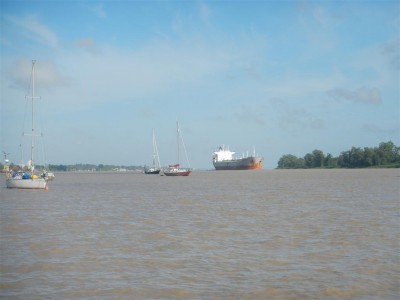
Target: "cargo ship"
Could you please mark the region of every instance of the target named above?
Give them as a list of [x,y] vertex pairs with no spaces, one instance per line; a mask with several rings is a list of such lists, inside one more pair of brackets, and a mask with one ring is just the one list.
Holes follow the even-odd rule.
[[213,164],[216,170],[243,170],[262,169],[263,157],[256,155],[254,150],[252,155],[243,156],[240,158],[235,158],[235,152],[233,152],[223,146],[219,146],[219,150],[213,153]]

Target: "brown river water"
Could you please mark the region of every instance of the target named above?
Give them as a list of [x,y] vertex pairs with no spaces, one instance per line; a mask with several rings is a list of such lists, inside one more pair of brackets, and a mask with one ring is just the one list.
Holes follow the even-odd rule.
[[368,299],[398,299],[400,295],[400,217],[400,169],[369,170],[273,170],[251,171],[195,171],[188,177],[171,177],[130,173],[57,173],[48,190],[13,190],[5,188],[5,176],[1,173],[0,186],[0,299]]

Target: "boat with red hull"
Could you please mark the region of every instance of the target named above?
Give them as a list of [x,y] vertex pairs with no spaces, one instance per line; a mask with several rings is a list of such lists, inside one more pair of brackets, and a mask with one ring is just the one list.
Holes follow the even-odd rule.
[[164,174],[167,176],[189,176],[192,171],[188,168],[180,168],[180,164],[175,164],[173,165],[169,165],[168,169],[164,170]]
[[180,163],[180,147],[179,145],[181,140],[185,154],[187,162],[188,166],[189,165],[189,161],[187,156],[186,149],[179,127],[179,123],[177,121],[177,159],[178,163],[169,165],[168,168],[164,169],[163,171],[164,175],[169,176],[188,176],[191,174],[192,170],[189,166],[189,168],[181,168]]

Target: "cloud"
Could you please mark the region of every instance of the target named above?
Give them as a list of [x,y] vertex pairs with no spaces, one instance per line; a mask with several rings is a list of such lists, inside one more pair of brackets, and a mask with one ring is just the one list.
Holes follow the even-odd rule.
[[399,71],[400,69],[400,44],[398,40],[394,40],[396,41],[392,41],[385,43],[382,47],[381,54],[386,58],[388,62],[390,67],[394,69],[395,71]]
[[338,72],[320,75],[311,74],[303,74],[296,72],[290,71],[276,78],[269,79],[264,92],[271,97],[269,98],[278,98],[293,99],[301,97],[310,97],[313,95],[323,94],[337,86],[345,84],[346,80],[343,75]]
[[316,115],[319,112],[311,112],[312,107],[308,107],[304,104],[306,103],[286,99],[284,98],[274,97],[269,99],[269,109],[275,110],[275,114],[269,118],[269,122],[273,122],[273,118],[277,118],[277,123],[279,123],[280,127],[286,131],[292,132],[297,132],[300,130],[302,131],[306,129],[317,130],[321,129],[325,127],[325,123],[323,119]]
[[90,7],[90,8],[95,15],[100,18],[106,18],[106,13],[102,4],[98,4],[92,7]]
[[84,39],[80,39],[74,42],[74,45],[79,48],[89,52],[93,54],[98,53],[98,48],[95,42],[92,38],[86,38]]
[[265,124],[264,117],[262,110],[259,109],[259,107],[252,107],[248,105],[243,105],[234,114],[235,118],[240,122],[248,123],[252,123],[259,126],[263,126]]
[[185,12],[180,10],[176,12],[170,26],[172,30],[178,37],[183,38],[187,37],[199,32],[199,28],[195,25],[200,23],[202,28],[204,25],[208,26],[212,25],[211,21],[212,11],[210,7],[204,2],[199,2],[197,5],[197,10],[194,14]]
[[199,12],[201,20],[206,24],[210,24],[210,18],[212,14],[212,12],[209,6],[203,2],[200,2],[199,5]]
[[[68,84],[68,80],[63,76],[55,64],[51,62],[47,61],[37,61],[35,67],[35,81],[38,87],[48,89],[52,89],[60,86],[64,86]],[[6,71],[9,82],[9,86],[14,88],[21,89],[27,89],[29,86],[31,74],[32,61],[27,59],[20,59],[13,61],[9,66]]]
[[173,32],[179,36],[183,36],[185,27],[184,21],[181,15],[178,13],[173,20],[171,25]]
[[[226,75],[228,69],[234,68],[238,69],[237,61],[246,61],[248,51],[257,45],[243,43],[234,47],[227,46],[223,44],[207,44],[201,39],[193,39],[179,42],[161,39],[156,39],[137,49],[125,49],[97,44],[92,39],[88,38],[74,42],[77,47],[74,51],[69,51],[56,63],[64,65],[62,69],[74,77],[75,88],[81,88],[79,95],[85,95],[79,102],[106,101],[135,101],[139,99],[155,97],[161,101],[166,101],[166,95],[178,102],[186,92],[190,94],[193,99],[193,90],[202,87],[213,87],[218,90],[224,88],[226,94],[226,85],[230,84],[229,80]],[[93,56],[92,50],[99,51]],[[187,94],[183,97],[187,100]]]
[[282,114],[280,118],[280,124],[282,128],[291,131],[295,130],[310,129],[322,129],[324,126],[324,121],[321,119],[308,112],[304,109],[300,108],[294,108],[288,107]]
[[350,65],[354,71],[364,75],[365,80],[368,80],[369,85],[382,88],[382,89],[396,87],[398,86],[400,65],[400,47],[398,39],[389,39],[381,43],[362,48],[359,50]]
[[334,49],[338,43],[338,38],[335,30],[338,23],[342,21],[342,17],[338,18],[336,13],[333,16],[332,12],[322,5],[314,4],[308,1],[302,1],[297,4],[297,16],[299,23],[299,29],[301,33],[313,47],[315,49],[323,50],[325,51]]
[[398,124],[394,124],[394,125],[390,127],[384,128],[381,126],[375,124],[369,123],[363,125],[363,130],[368,133],[378,134],[391,135],[399,134],[399,131]]
[[29,16],[24,18],[8,17],[9,22],[10,21],[20,29],[22,30],[22,34],[26,37],[36,42],[49,47],[56,47],[58,44],[58,38],[56,34],[46,26],[39,21],[36,16]]
[[377,105],[382,103],[382,101],[379,89],[375,88],[361,87],[354,90],[352,90],[341,88],[334,89],[327,92],[328,96],[329,96],[336,100],[340,100],[349,101],[357,103],[370,104]]

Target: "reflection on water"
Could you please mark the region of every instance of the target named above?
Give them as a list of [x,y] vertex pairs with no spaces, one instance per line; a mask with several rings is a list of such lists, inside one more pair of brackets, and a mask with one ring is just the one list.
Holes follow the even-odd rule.
[[[138,174],[83,174],[59,173],[48,191],[32,191],[0,189],[1,257],[0,297],[7,299],[351,299],[397,299],[400,293],[399,286],[399,170],[269,170],[265,171],[198,171],[187,177],[166,177]],[[2,177],[0,184],[6,186]]]

